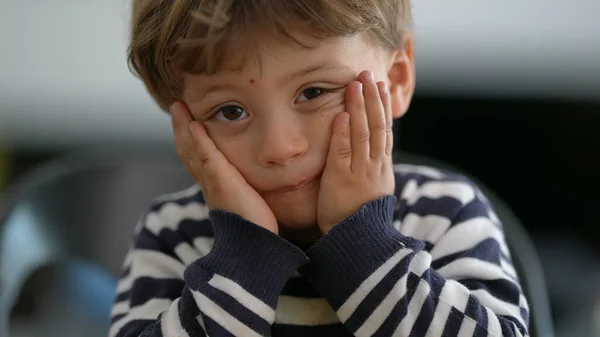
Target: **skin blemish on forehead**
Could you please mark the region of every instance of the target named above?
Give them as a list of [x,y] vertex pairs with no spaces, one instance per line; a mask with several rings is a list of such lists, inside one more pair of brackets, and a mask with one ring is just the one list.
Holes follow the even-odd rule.
[[250,84],[254,84],[255,82],[254,78],[250,78],[249,82]]

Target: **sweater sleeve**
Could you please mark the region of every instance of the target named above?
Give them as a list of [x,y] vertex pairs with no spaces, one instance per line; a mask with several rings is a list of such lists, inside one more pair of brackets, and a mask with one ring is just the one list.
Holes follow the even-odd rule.
[[270,335],[271,326],[274,322],[277,299],[286,281],[295,269],[308,261],[304,252],[278,236],[234,214],[218,211],[210,211],[210,219],[214,229],[214,246],[209,253],[186,266],[179,257],[191,254],[185,250],[186,245],[179,245],[172,249],[168,242],[173,242],[174,231],[167,228],[155,234],[144,226],[137,235],[135,242],[126,259],[125,271],[118,285],[116,300],[111,313],[112,318],[109,337],[158,336],[261,336]]
[[361,209],[334,228],[307,252],[312,262],[300,271],[329,302],[346,328],[356,336],[526,336],[528,332],[528,306],[510,262],[510,256],[501,227],[492,217],[486,201],[476,197],[462,206],[450,221],[446,231],[438,235],[432,222],[442,221],[440,216],[430,216],[419,225],[426,227],[433,236],[440,236],[433,244],[403,235],[392,225],[396,197],[389,196],[366,203]]

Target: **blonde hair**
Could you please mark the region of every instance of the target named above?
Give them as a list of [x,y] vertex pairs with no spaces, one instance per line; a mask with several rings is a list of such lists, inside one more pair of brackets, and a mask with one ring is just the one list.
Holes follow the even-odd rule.
[[131,71],[143,81],[147,89],[162,110],[167,111],[169,106],[182,95],[182,72],[213,74],[219,69],[220,63],[230,46],[240,41],[250,32],[264,31],[273,32],[292,39],[296,42],[302,44],[292,33],[301,30],[320,38],[348,36],[363,32],[369,32],[385,47],[402,48],[408,31],[413,27],[409,0],[197,0],[133,0],[130,43],[128,49],[128,61]]

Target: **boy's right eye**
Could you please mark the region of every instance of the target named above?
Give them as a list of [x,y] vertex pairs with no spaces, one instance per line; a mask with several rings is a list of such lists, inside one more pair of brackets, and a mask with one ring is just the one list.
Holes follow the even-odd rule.
[[238,106],[231,105],[223,107],[216,111],[216,112],[213,116],[214,119],[220,122],[231,122],[240,120],[248,117],[248,113],[242,108]]

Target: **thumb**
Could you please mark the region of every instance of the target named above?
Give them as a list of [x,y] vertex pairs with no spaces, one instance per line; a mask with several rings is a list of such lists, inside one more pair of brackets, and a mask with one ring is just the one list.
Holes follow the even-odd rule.
[[345,168],[350,167],[352,150],[351,143],[349,116],[348,112],[340,112],[335,118],[333,124],[333,130],[328,157],[328,161],[330,165],[334,165],[336,167]]

